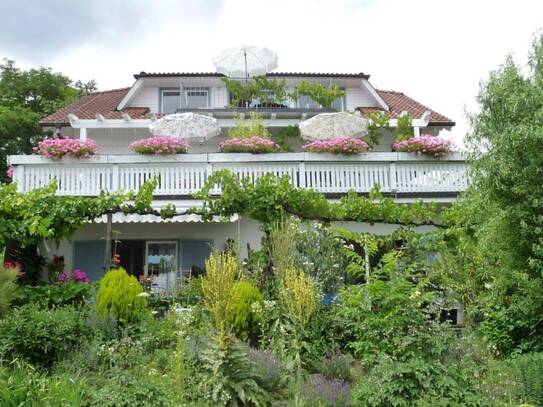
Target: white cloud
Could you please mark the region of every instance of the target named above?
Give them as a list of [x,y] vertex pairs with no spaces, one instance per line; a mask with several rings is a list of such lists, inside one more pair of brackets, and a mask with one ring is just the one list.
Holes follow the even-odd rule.
[[507,53],[511,53],[524,63],[534,34],[543,23],[543,2],[535,0],[500,1],[480,0],[342,0],[285,0],[263,1],[227,0],[221,2],[154,1],[148,19],[136,27],[144,32],[133,33],[134,40],[117,44],[114,38],[86,43],[41,62],[78,79],[96,79],[102,89],[131,85],[132,74],[141,71],[213,71],[212,57],[224,48],[242,43],[264,45],[279,53],[279,70],[292,71],[366,72],[372,75],[371,82],[378,88],[402,91],[455,120],[458,124],[454,131],[454,138],[460,139],[467,130],[464,107],[472,111],[480,80],[504,61]]

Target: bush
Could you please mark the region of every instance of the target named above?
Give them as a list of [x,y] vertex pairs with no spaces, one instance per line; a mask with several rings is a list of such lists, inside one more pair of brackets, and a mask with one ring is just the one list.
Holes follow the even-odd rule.
[[271,135],[267,128],[265,127],[260,115],[255,112],[251,112],[249,120],[239,118],[235,119],[235,126],[230,128],[228,131],[228,137],[231,139],[245,139],[257,137],[258,138],[269,139],[270,135]]
[[[314,374],[309,376],[308,380],[304,383],[303,383],[298,391],[299,396],[302,399],[306,406],[318,406],[341,407],[349,406],[350,404],[351,391],[349,386],[342,381],[338,380],[329,380],[318,374]],[[358,406],[360,404],[354,404]]]
[[231,138],[219,144],[219,148],[221,152],[230,153],[272,153],[280,150],[280,146],[268,138],[264,138],[259,136],[254,136],[247,138]]
[[93,286],[89,284],[73,282],[62,284],[47,285],[37,286],[21,286],[17,288],[16,294],[17,296],[13,304],[16,306],[22,306],[28,304],[34,304],[41,308],[61,307],[68,305],[80,306],[86,303],[92,295],[93,290]]
[[85,379],[77,377],[73,377],[67,373],[62,374],[48,375],[38,372],[33,367],[22,363],[18,363],[9,370],[0,366],[0,405],[4,407],[35,406],[66,406],[75,407],[82,406],[85,392]]
[[261,319],[260,317],[263,304],[263,297],[258,288],[246,281],[240,281],[233,286],[231,294],[235,301],[233,309],[230,315],[230,325],[238,338],[244,340],[250,339],[253,343],[257,341],[260,332],[260,328],[259,324]]
[[135,277],[130,275],[122,268],[107,272],[100,282],[97,298],[97,313],[99,317],[110,317],[115,319],[122,323],[130,323],[139,320],[142,316],[146,307],[146,301],[143,289]]
[[0,255],[0,318],[7,314],[11,303],[15,296],[16,288],[17,288],[16,281],[17,276],[18,272],[18,268],[14,267],[6,267],[3,261],[3,257]]
[[187,142],[177,137],[167,136],[156,136],[132,142],[128,147],[138,154],[149,155],[161,155],[178,154],[187,153],[189,146]]
[[72,307],[59,308],[52,310],[41,310],[34,305],[28,305],[17,310],[7,318],[0,321],[0,358],[7,360],[13,360],[17,358],[22,358],[37,366],[49,368],[58,360],[66,356],[89,335],[90,331],[79,312]]
[[66,156],[70,156],[76,158],[86,158],[97,153],[98,151],[98,146],[94,140],[90,139],[85,140],[73,139],[46,139],[39,142],[37,147],[34,148],[34,152],[47,158],[54,160],[60,159]]
[[320,140],[311,142],[304,145],[303,149],[308,152],[323,153],[327,153],[347,155],[359,154],[365,152],[369,149],[369,145],[365,141],[352,137],[338,137],[330,140]]
[[315,367],[318,372],[327,379],[332,380],[339,380],[345,382],[350,382],[352,379],[352,374],[351,367],[354,360],[350,355],[338,353],[330,353],[316,363]]
[[270,393],[276,395],[280,394],[284,389],[287,378],[285,374],[286,370],[284,363],[279,360],[271,351],[265,351],[249,348],[248,351],[248,356],[254,367],[256,378],[258,385]]
[[527,403],[533,403],[534,405],[541,406],[543,405],[543,353],[532,353],[519,356],[512,361],[516,371],[517,380],[519,384],[519,399]]

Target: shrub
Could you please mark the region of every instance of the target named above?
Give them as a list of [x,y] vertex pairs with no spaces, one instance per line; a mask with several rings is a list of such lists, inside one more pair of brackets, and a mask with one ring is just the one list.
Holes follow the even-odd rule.
[[329,87],[327,87],[321,84],[305,81],[300,81],[295,88],[292,95],[293,99],[299,99],[301,95],[307,95],[314,101],[324,108],[331,108],[334,101],[339,98],[345,96],[347,93],[336,85]]
[[132,142],[129,146],[135,153],[146,155],[159,155],[178,154],[187,153],[189,146],[187,142],[177,137],[169,136],[156,136]]
[[83,405],[85,390],[85,378],[74,377],[67,373],[49,375],[39,372],[33,367],[23,363],[16,363],[9,369],[0,367],[0,405],[4,407],[33,406],[66,406],[77,407]]
[[90,139],[85,140],[73,139],[46,139],[39,142],[37,147],[34,148],[34,152],[47,158],[54,160],[60,159],[66,156],[70,156],[76,158],[87,158],[97,153],[98,151],[98,146],[94,140]]
[[232,139],[244,139],[256,137],[266,139],[268,139],[271,135],[267,128],[265,127],[261,118],[259,114],[255,112],[251,112],[249,120],[237,118],[235,120],[235,126],[230,128],[228,131],[228,137]]
[[329,140],[320,140],[311,142],[304,145],[303,149],[308,152],[323,153],[330,153],[335,154],[350,155],[362,153],[368,150],[369,146],[365,141],[352,137],[339,137]]
[[248,356],[252,363],[256,374],[256,380],[259,385],[271,394],[278,395],[284,390],[286,378],[285,372],[286,370],[284,363],[279,360],[271,351],[265,350],[259,350],[252,348],[248,348]]
[[233,286],[231,294],[235,301],[232,312],[230,315],[230,324],[237,337],[243,340],[251,339],[252,344],[257,341],[260,330],[259,326],[263,301],[263,297],[258,288],[246,281],[240,281]]
[[35,286],[21,286],[17,288],[17,296],[13,303],[16,306],[22,306],[28,304],[34,304],[41,308],[61,307],[67,305],[79,306],[84,304],[92,297],[93,287],[91,284],[83,284],[75,282],[68,282],[63,284],[59,284]]
[[307,406],[317,406],[342,407],[349,406],[350,404],[351,391],[349,386],[341,380],[329,380],[318,374],[313,375],[310,375],[306,382],[303,383],[298,391],[299,395]]
[[454,147],[451,141],[430,135],[422,135],[420,136],[412,137],[406,140],[397,142],[393,144],[393,150],[400,152],[412,152],[437,157],[443,156],[454,152]]
[[254,136],[247,138],[231,138],[219,144],[219,148],[221,152],[230,153],[272,153],[280,150],[280,146],[268,138],[264,138],[259,136]]
[[0,256],[0,318],[7,314],[11,303],[15,297],[16,289],[17,288],[16,281],[18,273],[18,267],[5,267],[8,265],[3,262],[3,257]]
[[317,308],[317,291],[315,283],[302,271],[294,269],[287,269],[284,274],[283,279],[281,283],[280,294],[282,305],[289,316],[293,321],[301,326],[305,326]]
[[22,358],[38,366],[48,368],[56,361],[66,356],[89,335],[90,331],[84,322],[81,314],[72,307],[65,307],[52,310],[41,310],[34,305],[29,305],[16,310],[7,318],[0,321],[0,356],[4,359],[11,360]]
[[129,323],[139,320],[142,316],[146,306],[146,299],[142,287],[134,276],[129,276],[127,272],[122,268],[107,272],[100,282],[97,298],[97,313],[99,317],[111,317],[122,323]]
[[317,362],[315,367],[318,372],[327,379],[332,380],[339,380],[345,382],[350,382],[352,379],[352,375],[351,366],[354,360],[350,355],[337,352],[335,353],[327,353],[324,358]]
[[543,353],[531,353],[519,356],[512,361],[516,371],[517,380],[519,384],[519,398],[527,403],[532,403],[535,405],[539,406],[543,405]]
[[408,113],[407,115],[403,115],[397,118],[397,141],[403,141],[408,139],[414,136],[414,131],[412,125],[412,118]]

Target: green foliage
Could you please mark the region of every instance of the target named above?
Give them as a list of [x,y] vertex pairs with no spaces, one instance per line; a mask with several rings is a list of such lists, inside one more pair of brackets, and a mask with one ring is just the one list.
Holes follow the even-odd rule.
[[288,96],[286,88],[286,80],[270,79],[264,76],[257,76],[248,80],[231,79],[226,77],[221,78],[231,96],[231,107],[235,108],[248,106],[253,100],[258,99],[264,106],[271,104],[282,104]]
[[31,407],[46,406],[63,406],[78,407],[84,405],[86,380],[83,378],[75,377],[68,373],[55,374],[49,375],[38,371],[32,366],[23,363],[17,362],[8,369],[0,366],[0,405],[4,407],[14,407],[27,406]]
[[347,93],[336,85],[334,85],[327,87],[321,84],[305,81],[300,81],[296,86],[291,96],[295,100],[299,99],[301,95],[306,95],[308,96],[319,105],[324,108],[331,108],[334,101],[337,99],[345,96]]
[[543,405],[543,353],[532,353],[519,356],[512,361],[516,372],[516,377],[520,384],[519,391],[520,389],[519,399],[523,400],[527,403],[532,403],[537,406]]
[[389,116],[384,112],[370,112],[365,115],[368,122],[367,133],[362,139],[372,148],[379,143],[379,141],[382,135],[382,131],[390,129],[389,120]]
[[15,61],[5,60],[0,66],[0,181],[6,181],[6,156],[13,154],[28,154],[32,152],[32,148],[45,135],[38,124],[41,118],[58,110],[78,97],[91,92],[97,88],[94,81],[86,83],[74,82],[62,74],[53,72],[50,68],[43,67],[26,70],[21,70],[15,66]]
[[294,151],[289,142],[290,139],[295,138],[300,138],[300,132],[298,126],[294,125],[288,125],[290,126],[283,127],[277,132],[273,138],[276,143],[280,146],[282,151],[289,152]]
[[139,320],[143,315],[146,308],[146,301],[142,287],[134,276],[130,276],[122,267],[118,269],[107,272],[100,282],[97,298],[96,310],[99,317],[111,317],[122,323],[129,323]]
[[86,305],[95,289],[91,284],[74,282],[69,282],[62,284],[43,285],[35,286],[19,286],[16,291],[16,298],[12,304],[16,306],[23,306],[29,304],[34,304],[41,309],[46,308],[63,307],[61,306],[72,305],[77,307]]
[[255,112],[251,112],[249,120],[245,119],[237,118],[235,120],[235,126],[228,129],[228,138],[238,138],[243,139],[252,137],[256,136],[260,137],[269,138],[271,135],[268,129],[264,125],[260,115]]
[[67,307],[50,310],[41,310],[34,305],[29,305],[16,310],[8,317],[0,321],[0,358],[9,361],[20,357],[37,366],[48,368],[56,361],[69,355],[89,334],[89,330],[85,324],[81,314],[73,308]]
[[408,139],[414,136],[414,131],[412,125],[412,120],[411,115],[408,114],[397,117],[397,141],[403,141]]
[[250,339],[253,343],[257,341],[260,331],[260,323],[263,304],[263,297],[258,288],[249,282],[245,281],[239,281],[232,288],[231,295],[235,300],[233,309],[229,317],[231,326],[237,338],[244,340]]
[[253,405],[258,406],[266,406],[270,397],[265,390],[258,385],[259,378],[251,361],[241,346],[235,342],[231,343],[225,348],[220,340],[211,342],[210,346],[204,351],[202,358],[205,375],[201,387],[205,392],[204,398],[208,400],[212,405],[223,406]]
[[3,255],[0,254],[0,319],[5,316],[8,312],[11,304],[16,295],[16,289],[17,287],[16,282],[18,270],[14,268],[8,268],[4,267],[4,260]]

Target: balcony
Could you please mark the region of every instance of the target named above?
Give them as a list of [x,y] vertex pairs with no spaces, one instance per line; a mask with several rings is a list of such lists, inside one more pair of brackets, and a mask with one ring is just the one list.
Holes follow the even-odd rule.
[[368,193],[377,183],[383,193],[401,198],[418,197],[449,201],[468,187],[467,166],[460,154],[454,154],[442,159],[436,159],[405,153],[381,153],[373,152],[355,156],[343,157],[325,154],[305,153],[281,153],[260,155],[215,153],[211,154],[188,154],[166,157],[127,155],[109,155],[95,156],[85,160],[64,159],[57,163],[38,156],[9,156],[9,162],[14,168],[14,179],[17,183],[19,191],[24,192],[49,185],[53,180],[57,179],[59,195],[94,196],[102,191],[137,190],[147,180],[155,176],[159,176],[159,184],[155,191],[155,198],[188,197],[202,188],[208,176],[214,171],[228,169],[242,177],[247,177],[253,180],[268,172],[278,175],[289,175],[294,186],[301,188],[313,188],[331,197],[343,194],[351,190],[361,193]]

